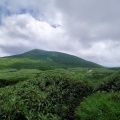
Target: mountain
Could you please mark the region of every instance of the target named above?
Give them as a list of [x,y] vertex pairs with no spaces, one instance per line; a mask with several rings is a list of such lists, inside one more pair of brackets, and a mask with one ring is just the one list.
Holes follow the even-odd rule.
[[50,69],[61,68],[74,68],[78,67],[87,68],[98,68],[102,67],[102,66],[92,62],[84,60],[84,59],[71,55],[64,53],[49,51],[42,50],[36,49],[29,51],[22,54],[16,55],[5,57],[0,59],[0,67],[3,68],[14,68],[18,69],[25,68],[30,69],[28,68],[37,69],[46,70]]
[[110,69],[118,71],[119,69],[120,71],[120,67],[114,67],[110,68]]

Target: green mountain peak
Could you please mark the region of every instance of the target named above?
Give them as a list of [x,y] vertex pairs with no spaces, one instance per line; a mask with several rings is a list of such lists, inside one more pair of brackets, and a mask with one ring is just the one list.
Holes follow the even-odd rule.
[[[102,67],[102,66],[92,62],[84,60],[84,59],[71,55],[64,53],[51,51],[47,51],[38,49],[33,49],[33,50],[26,52],[22,54],[10,56],[9,57],[5,57],[5,59],[0,59],[1,61],[3,60],[8,62],[7,64],[8,66],[1,65],[3,66],[1,67],[5,67],[9,68],[8,67],[21,69],[25,68],[30,69],[28,68],[34,69],[38,69],[45,70],[49,69],[64,68],[76,68],[80,67],[85,68],[98,68]],[[10,62],[11,61],[13,62]]]

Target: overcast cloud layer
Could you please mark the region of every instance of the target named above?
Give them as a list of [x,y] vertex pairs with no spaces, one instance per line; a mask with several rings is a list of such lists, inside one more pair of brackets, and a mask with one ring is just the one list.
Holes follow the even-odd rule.
[[36,48],[41,49],[47,50],[64,52],[72,54],[78,56],[87,60],[95,62],[109,67],[116,66],[120,66],[120,29],[119,31],[120,25],[120,0],[20,0],[22,1],[16,0],[1,0],[0,3],[0,56],[12,55],[22,53]]

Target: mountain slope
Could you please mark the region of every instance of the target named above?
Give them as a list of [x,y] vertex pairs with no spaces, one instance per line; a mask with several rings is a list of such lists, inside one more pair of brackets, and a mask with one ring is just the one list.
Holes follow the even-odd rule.
[[63,53],[58,52],[46,51],[37,49],[33,49],[35,50],[32,50],[28,52],[22,54],[16,55],[11,56],[2,58],[1,57],[0,62],[2,61],[6,61],[6,63],[10,63],[8,62],[12,61],[14,62],[11,62],[8,66],[12,68],[19,68],[17,69],[26,68],[35,68],[44,70],[48,69],[61,68],[74,68],[78,67],[89,68],[98,68],[103,67],[95,63],[87,61],[78,57],[71,55]]

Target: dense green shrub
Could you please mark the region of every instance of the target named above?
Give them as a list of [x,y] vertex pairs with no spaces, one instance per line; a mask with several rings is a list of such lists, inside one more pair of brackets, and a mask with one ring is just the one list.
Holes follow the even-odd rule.
[[100,84],[96,90],[97,91],[104,91],[109,92],[113,91],[111,92],[116,91],[120,91],[120,72],[116,73],[112,75],[105,79],[105,81],[101,84]]
[[81,83],[82,82],[77,82],[64,77],[65,78],[58,76],[58,78],[54,76],[55,77],[51,77],[44,79],[46,78],[40,78],[35,80],[31,80],[23,82],[19,82],[19,83],[13,86],[0,89],[0,119],[3,120],[17,120],[15,119],[31,120],[35,119],[37,120],[52,119],[50,120],[69,119],[73,119],[74,117],[74,111],[77,106],[81,100],[92,92],[92,88]]
[[76,110],[76,117],[81,120],[120,120],[120,94],[118,93],[96,93],[90,96],[82,102],[81,102],[79,106]]

